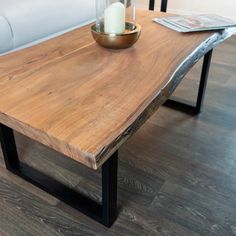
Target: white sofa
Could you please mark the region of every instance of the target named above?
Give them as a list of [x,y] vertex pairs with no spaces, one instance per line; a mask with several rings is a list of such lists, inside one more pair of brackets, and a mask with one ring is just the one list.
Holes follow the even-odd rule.
[[86,24],[94,20],[95,18],[95,0],[0,0],[0,55],[29,46],[63,33]]

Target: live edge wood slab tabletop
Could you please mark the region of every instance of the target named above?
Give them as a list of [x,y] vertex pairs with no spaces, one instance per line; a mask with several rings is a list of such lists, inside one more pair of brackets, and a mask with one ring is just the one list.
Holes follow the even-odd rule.
[[0,122],[5,125],[64,154],[69,157],[91,168],[96,169],[102,165],[159,107],[173,92],[188,70],[205,54],[219,43],[230,37],[235,29],[213,32],[206,32],[186,34],[177,33],[153,22],[151,18],[166,15],[162,13],[138,10],[138,21],[142,26],[142,33],[138,42],[131,48],[124,50],[107,50],[96,44],[92,38],[90,31],[90,26],[86,26],[40,44],[11,54],[0,57]]

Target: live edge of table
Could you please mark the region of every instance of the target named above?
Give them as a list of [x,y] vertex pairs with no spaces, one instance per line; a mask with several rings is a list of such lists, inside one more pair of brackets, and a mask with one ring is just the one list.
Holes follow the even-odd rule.
[[[188,108],[188,105],[170,101],[168,99],[186,74],[201,57],[206,55],[201,78],[199,106],[201,105],[210,63],[212,49],[236,32],[235,28],[227,29],[222,31],[185,34],[178,33],[152,22],[152,17],[168,15],[168,14],[138,10],[138,21],[142,26],[142,34],[139,40],[133,47],[126,50],[107,50],[97,45],[93,40],[90,33],[90,27],[86,26],[32,47],[0,57],[0,136],[5,161],[7,169],[55,196],[69,205],[79,210],[108,227],[112,225],[116,217],[117,191],[117,159],[119,147],[138,130],[145,121],[164,103]],[[21,163],[18,157],[14,138],[13,129],[23,134],[95,170],[102,166],[102,203],[97,203],[43,174],[29,166]]]

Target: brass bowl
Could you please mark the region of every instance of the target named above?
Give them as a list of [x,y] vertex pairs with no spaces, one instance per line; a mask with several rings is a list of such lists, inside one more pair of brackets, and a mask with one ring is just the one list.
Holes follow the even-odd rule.
[[141,33],[141,27],[139,24],[135,24],[137,25],[127,22],[126,23],[126,29],[124,33],[122,34],[109,34],[102,32],[98,32],[96,29],[96,24],[94,24],[91,28],[91,30],[93,37],[98,44],[106,48],[111,49],[123,49],[131,47],[134,43],[138,40]]

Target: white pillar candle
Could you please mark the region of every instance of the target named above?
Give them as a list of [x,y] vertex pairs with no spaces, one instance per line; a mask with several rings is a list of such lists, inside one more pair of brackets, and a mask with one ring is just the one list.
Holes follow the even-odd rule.
[[124,33],[125,29],[125,5],[120,2],[115,2],[106,8],[104,14],[104,29],[105,33],[109,33],[120,34]]

